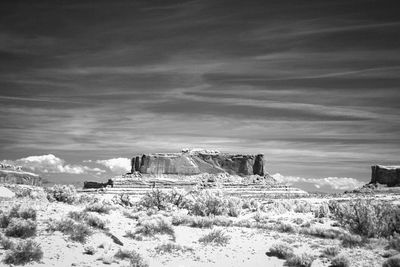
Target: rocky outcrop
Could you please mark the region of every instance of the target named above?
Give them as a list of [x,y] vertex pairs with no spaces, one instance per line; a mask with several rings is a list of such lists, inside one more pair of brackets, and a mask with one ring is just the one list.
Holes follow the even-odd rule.
[[375,184],[377,183],[386,185],[391,187],[394,186],[400,186],[400,166],[390,166],[374,165],[376,166],[371,166],[372,171],[371,178],[371,182],[369,182]]
[[15,166],[7,164],[0,163],[0,183],[17,184],[35,185],[36,186],[41,185],[42,181],[41,177],[39,175],[29,172],[23,171],[21,167],[19,166]]
[[184,150],[180,153],[161,153],[142,155],[142,157],[136,156],[131,160],[132,164],[131,173],[138,171],[143,174],[154,174],[159,175],[164,174],[193,175],[203,173],[209,173],[213,174],[222,173],[228,173],[234,175],[239,175],[243,176],[252,175],[257,175],[264,176],[265,172],[264,167],[264,158],[263,154],[253,155],[231,154],[223,153],[213,150],[200,150]]
[[84,184],[83,188],[86,189],[92,188],[93,189],[104,188],[108,186],[113,187],[113,183],[112,179],[109,179],[107,183],[96,182],[90,181],[85,181]]

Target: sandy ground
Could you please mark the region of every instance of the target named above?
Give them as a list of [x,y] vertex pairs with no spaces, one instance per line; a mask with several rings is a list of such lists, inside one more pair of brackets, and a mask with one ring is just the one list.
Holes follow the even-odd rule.
[[[95,214],[107,221],[108,230],[123,242],[124,246],[119,246],[100,230],[96,230],[87,240],[85,244],[69,240],[68,236],[57,231],[52,233],[46,230],[49,218],[60,219],[66,216],[68,212],[74,210],[79,211],[84,209],[85,205],[72,205],[56,202],[34,201],[26,199],[18,199],[14,200],[0,200],[0,210],[6,210],[15,203],[20,203],[34,207],[38,213],[38,232],[34,240],[40,243],[44,254],[43,259],[38,263],[30,263],[25,266],[128,266],[128,261],[112,258],[119,249],[134,250],[141,254],[149,266],[273,266],[284,266],[285,261],[265,254],[274,243],[287,242],[293,247],[296,253],[307,252],[318,257],[311,266],[330,266],[330,261],[326,258],[320,256],[323,249],[332,246],[340,246],[340,241],[336,239],[326,239],[303,235],[298,233],[285,233],[272,230],[241,227],[220,227],[214,226],[213,229],[221,229],[231,238],[226,246],[211,245],[205,245],[199,242],[199,238],[210,232],[211,229],[194,228],[186,226],[174,226],[176,239],[174,243],[192,248],[192,251],[157,254],[154,248],[163,243],[172,242],[167,235],[157,235],[153,237],[145,237],[141,242],[124,236],[127,230],[134,230],[137,223],[134,219],[125,217],[124,212],[129,212],[129,208],[117,207],[108,214]],[[278,221],[293,224],[297,220],[309,222],[314,226],[323,227],[331,227],[333,220],[326,218],[317,221],[312,213],[285,212],[281,213],[259,213],[250,211],[234,220],[254,220],[255,215],[273,223]],[[341,248],[341,254],[347,255],[351,262],[351,266],[381,266],[385,259],[381,256],[384,252],[384,245],[378,243],[359,248]],[[94,255],[83,254],[86,246],[91,246],[95,248]],[[0,260],[5,252],[0,245]],[[321,199],[309,199],[310,202],[319,203]],[[0,266],[7,266],[1,262]]]

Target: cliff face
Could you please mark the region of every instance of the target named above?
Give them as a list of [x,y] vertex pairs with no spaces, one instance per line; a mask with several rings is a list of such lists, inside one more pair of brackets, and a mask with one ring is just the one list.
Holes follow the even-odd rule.
[[249,175],[264,175],[264,159],[263,155],[237,155],[222,153],[216,151],[194,150],[185,150],[180,153],[153,154],[138,156],[132,158],[132,173],[136,171],[145,174],[167,174],[190,175],[205,173],[215,174],[218,173],[228,173],[234,175],[240,175],[244,176]]
[[390,186],[400,186],[400,166],[388,166],[376,165],[371,167],[372,171],[371,178],[371,183],[375,183],[384,184]]
[[35,185],[41,185],[42,181],[40,176],[36,174],[28,172],[22,171],[21,167],[10,165],[0,164],[0,183],[18,184]]

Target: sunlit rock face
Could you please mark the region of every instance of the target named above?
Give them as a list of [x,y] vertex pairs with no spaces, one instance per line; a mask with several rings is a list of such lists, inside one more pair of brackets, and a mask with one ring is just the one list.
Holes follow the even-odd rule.
[[29,172],[23,171],[21,167],[19,166],[15,166],[7,164],[4,164],[0,163],[0,183],[16,184],[37,185],[41,185],[42,181],[41,177],[39,175]]
[[137,156],[132,159],[132,172],[137,171],[144,174],[166,174],[193,175],[203,173],[217,174],[218,173],[228,173],[234,175],[239,175],[243,176],[252,175],[257,175],[264,176],[264,158],[262,154],[254,155],[230,154],[224,153],[214,150],[199,150],[201,149],[191,150],[185,149],[180,153],[160,153]]
[[400,186],[400,166],[390,166],[374,165],[376,166],[372,166],[371,183],[375,183],[384,184],[390,186]]

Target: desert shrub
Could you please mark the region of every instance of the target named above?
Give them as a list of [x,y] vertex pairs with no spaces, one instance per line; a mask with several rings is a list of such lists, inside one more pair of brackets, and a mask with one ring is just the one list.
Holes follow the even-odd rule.
[[364,242],[362,237],[358,235],[348,234],[342,234],[340,238],[342,241],[342,246],[344,247],[348,247],[352,248],[353,247],[362,246],[362,245]]
[[389,203],[390,202],[382,201],[366,200],[355,200],[344,203],[340,203],[337,201],[330,201],[329,206],[331,214],[335,217],[342,226],[346,227],[357,234],[368,237],[389,237],[395,232],[400,232],[400,208]]
[[174,214],[172,217],[172,225],[178,226],[179,225],[185,225],[190,223],[193,219],[192,218],[194,217],[184,214]]
[[348,258],[346,256],[342,255],[336,255],[331,261],[331,267],[348,267],[350,266],[350,262]]
[[214,216],[216,217],[211,217],[213,222],[213,225],[217,226],[221,226],[226,227],[231,226],[233,225],[233,221],[230,219],[224,216]]
[[171,206],[171,205],[180,208],[187,206],[190,201],[186,198],[186,194],[182,191],[174,189],[169,192],[164,192],[158,189],[155,189],[145,195],[139,202],[139,206],[147,209],[155,207],[159,210],[164,210]]
[[285,213],[292,210],[293,202],[285,200],[284,201],[280,201],[270,200],[268,203],[264,204],[263,209],[266,212],[270,212],[279,214],[284,213]]
[[389,238],[389,248],[396,249],[394,250],[400,251],[400,235],[398,233],[394,233],[392,237]]
[[226,226],[224,227],[230,226],[234,223],[233,222],[232,220],[223,216],[208,217],[196,216],[183,215],[179,214],[176,214],[172,216],[172,224],[175,225],[187,225],[191,227],[202,228],[211,228],[215,225],[216,226]]
[[203,228],[212,228],[214,224],[213,219],[208,217],[199,217],[195,216],[197,217],[192,217],[192,218],[189,225],[190,227]]
[[306,254],[308,253],[303,253],[299,255],[293,255],[287,259],[285,263],[287,266],[302,267],[310,267],[315,259],[316,258],[314,255]]
[[86,218],[88,214],[86,212],[82,211],[70,211],[67,216],[72,219],[76,221],[82,221]]
[[324,249],[322,253],[323,256],[328,257],[334,257],[338,255],[340,251],[340,248],[338,247],[329,247],[325,249]]
[[321,238],[330,239],[339,239],[343,235],[343,231],[335,229],[324,228],[320,227],[313,227],[309,228],[302,228],[300,232],[303,234],[308,235],[309,235]]
[[261,207],[261,206],[260,202],[255,199],[252,198],[252,199],[244,201],[242,205],[242,209],[250,209],[248,210],[255,212],[253,211],[258,211]]
[[304,219],[300,218],[296,218],[293,220],[293,224],[294,223],[298,225],[302,225],[304,223]]
[[84,247],[84,254],[90,255],[94,255],[96,253],[96,249],[92,246],[88,246]]
[[129,259],[131,256],[131,252],[133,251],[126,250],[122,250],[120,248],[114,256],[116,258],[122,260]]
[[292,233],[296,232],[296,227],[292,224],[286,223],[282,223],[282,222],[278,224],[277,223],[276,230],[281,232]]
[[100,229],[105,229],[106,223],[104,220],[92,214],[88,214],[84,219],[86,223],[90,226]]
[[12,218],[9,224],[5,230],[5,234],[6,236],[15,237],[25,238],[33,236],[36,234],[36,230],[37,226],[35,221],[29,220],[31,219],[26,220],[19,218]]
[[85,211],[95,212],[99,213],[108,214],[112,208],[112,206],[106,203],[102,202],[95,202],[97,203],[93,203],[86,206]]
[[224,198],[222,192],[218,191],[217,192],[213,192],[209,190],[203,190],[194,195],[193,193],[194,202],[188,210],[194,215],[202,216],[217,215],[222,215],[227,212],[228,204],[228,199]]
[[65,218],[58,221],[51,223],[48,229],[48,230],[53,231],[59,231],[65,234],[69,235],[69,236],[71,240],[81,242],[81,243],[85,242],[86,238],[91,234],[91,232],[87,225],[80,222],[77,222],[72,219],[68,218]]
[[222,245],[226,245],[230,239],[230,237],[228,236],[220,230],[215,230],[205,235],[199,239],[199,243],[200,242],[204,244],[211,244]]
[[98,197],[92,194],[80,193],[77,197],[75,201],[76,202],[80,204],[87,204],[94,203],[99,201]]
[[396,256],[394,256],[389,258],[383,263],[382,267],[400,267],[400,257]]
[[237,217],[241,214],[242,210],[242,202],[240,198],[234,197],[232,197],[228,199],[228,204],[227,202],[228,208],[228,215],[232,217]]
[[0,228],[6,228],[9,224],[12,218],[15,218],[30,219],[35,222],[37,214],[36,210],[31,207],[23,207],[19,204],[17,205],[12,206],[8,213],[0,213]]
[[36,210],[31,207],[20,207],[17,214],[18,214],[18,217],[25,219],[30,219],[34,221],[36,220],[37,215]]
[[140,234],[144,236],[153,236],[157,234],[165,234],[169,235],[173,238],[175,238],[175,232],[171,223],[166,217],[159,215],[155,215],[157,216],[153,216],[145,218],[139,221],[138,225],[135,231],[135,234]]
[[11,249],[14,245],[14,244],[10,239],[5,236],[1,234],[0,235],[0,244],[3,248],[5,250]]
[[84,211],[71,211],[68,213],[68,217],[78,222],[85,222],[90,226],[100,229],[105,229],[106,223],[104,220],[93,214],[90,214]]
[[119,259],[124,260],[128,259],[130,263],[129,266],[134,267],[148,267],[148,265],[140,254],[133,250],[132,251],[124,250],[119,250],[114,256],[114,257]]
[[22,240],[8,250],[3,260],[5,264],[12,264],[19,265],[28,263],[34,261],[38,262],[42,259],[43,255],[43,253],[39,245],[35,242],[31,240]]
[[303,201],[295,200],[294,203],[294,209],[293,207],[294,212],[299,213],[308,213],[312,211],[312,206],[309,202],[305,201]]
[[181,246],[181,245],[169,242],[169,243],[159,245],[155,247],[155,249],[156,253],[160,254],[161,253],[167,253],[182,252],[193,251],[193,249],[189,247],[185,246]]
[[139,234],[141,233],[137,233],[133,231],[128,230],[128,232],[127,230],[124,236],[138,241],[142,241],[143,239],[142,235]]
[[292,248],[287,244],[283,243],[279,243],[272,245],[272,247],[268,250],[270,251],[266,253],[267,255],[273,257],[271,256],[277,257],[281,259],[286,259],[292,256],[294,252]]
[[324,203],[320,205],[314,212],[315,219],[316,218],[321,218],[328,217],[330,213],[328,204],[326,203]]
[[46,189],[47,193],[47,199],[50,201],[56,201],[71,204],[77,199],[77,192],[74,186],[72,185],[54,185],[53,187],[49,188]]
[[10,218],[8,214],[0,213],[0,228],[5,228],[9,225],[10,221],[11,218]]

